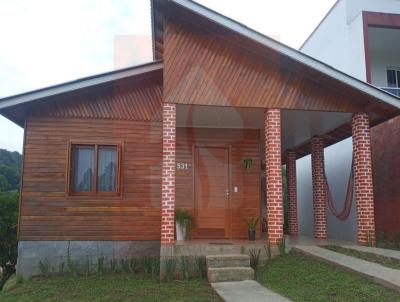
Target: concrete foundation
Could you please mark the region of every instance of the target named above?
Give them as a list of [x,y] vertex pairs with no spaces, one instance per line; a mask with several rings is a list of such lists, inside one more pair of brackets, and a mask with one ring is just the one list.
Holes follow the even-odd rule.
[[17,274],[25,278],[29,278],[41,273],[39,266],[40,262],[45,262],[49,264],[49,270],[52,272],[59,272],[63,266],[67,271],[67,259],[69,254],[71,259],[78,264],[88,264],[92,267],[96,267],[99,258],[104,257],[104,266],[107,267],[111,259],[127,259],[136,257],[151,256],[160,257],[160,241],[19,241],[18,249]]

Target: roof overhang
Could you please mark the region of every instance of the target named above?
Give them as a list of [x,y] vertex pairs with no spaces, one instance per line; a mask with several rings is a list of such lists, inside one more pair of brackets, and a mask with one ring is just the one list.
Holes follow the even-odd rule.
[[23,126],[23,119],[15,117],[15,110],[10,111],[9,109],[20,108],[25,105],[28,105],[34,102],[49,101],[54,101],[65,95],[87,90],[115,83],[143,77],[151,76],[154,74],[162,74],[163,64],[160,60],[154,62],[148,63],[101,74],[83,78],[68,82],[44,88],[4,98],[0,99],[0,113],[18,125]]
[[208,8],[191,0],[152,0],[153,39],[154,57],[161,60],[163,45],[160,45],[163,41],[160,33],[162,33],[165,20],[165,16],[163,18],[163,12],[165,15],[168,9],[168,3],[182,8],[202,17],[237,34],[247,38],[279,53],[284,56],[316,71],[343,84],[375,98],[378,102],[382,102],[390,106],[400,109],[400,100],[391,94],[365,82],[359,80],[303,53],[258,32],[238,22]]
[[154,62],[145,64],[123,69],[87,77],[64,83],[40,89],[21,94],[16,95],[0,99],[0,110],[8,107],[30,102],[41,99],[59,95],[65,93],[71,92],[86,88],[108,83],[156,71],[163,68],[162,62]]

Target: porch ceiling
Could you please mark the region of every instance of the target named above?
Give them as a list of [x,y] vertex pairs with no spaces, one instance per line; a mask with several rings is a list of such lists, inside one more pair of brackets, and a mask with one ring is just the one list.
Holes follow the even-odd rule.
[[[223,107],[211,106],[177,105],[177,127],[221,128],[231,128],[242,129],[246,128],[253,129],[259,129],[263,131],[264,127],[264,110],[260,108]],[[314,135],[325,135],[345,124],[351,120],[352,114],[348,113],[327,112],[315,111],[291,110],[282,110],[281,120],[282,126],[282,154],[291,149],[295,149],[306,144]],[[327,144],[331,144],[339,141],[344,138],[338,137],[338,139],[333,141],[328,141]],[[306,155],[307,151],[305,151],[298,156]],[[260,139],[263,139],[263,134]]]

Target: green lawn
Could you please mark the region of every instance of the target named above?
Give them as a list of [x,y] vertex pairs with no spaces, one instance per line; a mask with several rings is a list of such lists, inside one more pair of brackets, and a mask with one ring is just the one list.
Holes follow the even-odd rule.
[[329,245],[325,246],[321,246],[321,247],[340,253],[350,256],[365,260],[371,262],[377,263],[387,267],[400,270],[400,261],[396,259],[379,255],[373,253],[365,252],[360,251],[352,249],[334,245]]
[[266,266],[260,269],[257,275],[257,280],[262,284],[278,293],[285,296],[294,301],[305,301],[309,302],[316,301],[369,301],[367,302],[377,301],[381,302],[388,301],[400,301],[400,294],[396,292],[370,282],[363,278],[341,270],[297,253],[292,252],[285,256],[274,260]]
[[19,284],[5,292],[0,293],[0,301],[5,302],[27,302],[44,301],[42,302],[55,301],[57,302],[64,301],[141,301],[145,302],[152,301],[221,301],[209,285],[206,280],[200,280],[161,282],[153,281],[150,277],[139,275],[117,274],[106,274],[104,275],[95,275],[87,277],[62,277],[40,278],[35,279]]

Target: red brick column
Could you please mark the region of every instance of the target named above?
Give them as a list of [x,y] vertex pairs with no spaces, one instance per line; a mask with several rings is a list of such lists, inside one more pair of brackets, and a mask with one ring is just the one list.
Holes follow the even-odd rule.
[[324,143],[322,138],[318,137],[314,137],[311,141],[312,173],[313,197],[314,221],[314,237],[317,239],[327,239],[327,195],[324,176]]
[[278,244],[283,236],[283,225],[284,221],[283,206],[282,181],[282,170],[281,147],[281,117],[279,109],[265,109],[265,151],[266,173],[266,190],[267,210],[268,232],[268,241],[272,244]]
[[374,206],[373,183],[371,148],[371,140],[369,120],[368,115],[364,113],[358,113],[353,118],[352,125],[354,173],[354,182],[357,214],[358,234],[358,243],[363,245],[370,244],[375,245],[376,236],[375,235]]
[[176,133],[176,104],[163,104],[163,127],[162,131],[163,135],[163,151],[162,174],[162,186],[161,209],[161,245],[169,245],[174,243],[174,228],[175,230],[174,222],[175,200],[175,155]]
[[297,236],[298,234],[297,206],[297,194],[296,171],[296,153],[293,151],[288,151],[286,158],[286,173],[287,187],[288,209],[288,230],[290,235]]

